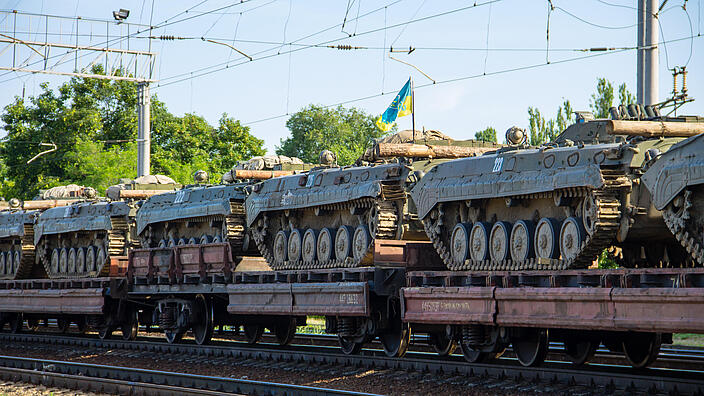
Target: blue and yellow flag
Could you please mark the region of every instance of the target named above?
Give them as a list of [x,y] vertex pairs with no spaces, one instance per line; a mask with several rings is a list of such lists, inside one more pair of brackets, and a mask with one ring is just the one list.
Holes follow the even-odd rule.
[[405,116],[411,114],[413,110],[413,94],[411,86],[411,80],[410,77],[408,81],[403,87],[387,109],[379,118],[376,122],[376,124],[381,130],[386,131],[390,130],[397,117]]

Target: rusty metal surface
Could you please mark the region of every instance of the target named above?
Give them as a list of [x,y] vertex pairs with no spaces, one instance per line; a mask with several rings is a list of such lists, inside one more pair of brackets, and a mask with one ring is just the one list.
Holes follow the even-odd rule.
[[350,282],[348,283],[321,283],[299,284],[246,284],[230,285],[226,288],[229,295],[229,304],[226,310],[232,314],[311,315],[327,315],[368,316],[370,307],[369,300],[369,285],[365,282]]
[[413,323],[456,324],[477,323],[510,327],[531,327],[619,331],[682,332],[704,333],[704,268],[680,268],[676,269],[636,269],[511,272],[484,272],[417,271],[407,273],[407,287],[402,289],[403,321]]
[[229,243],[213,243],[198,245],[186,245],[163,248],[134,249],[129,252],[128,277],[133,282],[138,279],[143,283],[150,283],[163,279],[169,283],[182,283],[193,277],[203,279],[209,275],[221,275],[224,280],[229,278],[235,266],[233,261]]
[[612,297],[615,313],[614,326],[621,329],[645,331],[672,332],[681,332],[704,333],[704,289],[700,288],[656,288],[634,289],[619,288],[613,290]]
[[375,239],[374,256],[374,263],[377,265],[382,265],[399,266],[407,268],[422,269],[440,269],[445,268],[442,260],[438,255],[431,242],[395,240],[385,240]]
[[38,289],[18,289],[0,290],[0,312],[48,313],[75,314],[102,314],[105,301],[104,292],[104,288],[88,288],[86,289],[50,289],[46,290]]
[[530,327],[572,328],[587,329],[613,329],[615,313],[614,307],[611,301],[612,288],[559,288],[518,287],[516,288],[496,288],[495,300],[497,305],[496,324],[503,326]]
[[490,325],[494,324],[494,317],[496,313],[496,302],[494,298],[494,287],[481,287],[469,288],[449,287],[445,288],[433,287],[412,287],[401,289],[402,312],[403,310],[405,322],[435,324],[439,323],[448,324],[478,323]]

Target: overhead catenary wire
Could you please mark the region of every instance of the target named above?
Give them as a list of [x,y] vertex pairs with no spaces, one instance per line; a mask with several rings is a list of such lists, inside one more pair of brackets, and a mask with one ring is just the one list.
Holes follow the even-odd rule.
[[[639,47],[630,47],[608,52],[598,52],[578,57],[575,57],[553,61],[549,63],[543,63],[520,66],[484,73],[480,73],[437,81],[433,83],[428,83],[414,86],[417,90],[431,86],[447,84],[463,81],[527,70],[541,68],[548,66],[568,63],[630,51],[639,49]],[[396,94],[396,91],[389,91],[356,98],[321,106],[327,108],[340,106],[394,94]],[[251,125],[282,118],[288,116],[286,113],[246,122],[242,122],[242,125]],[[678,42],[692,38],[688,36],[670,40],[669,39],[668,43]],[[701,38],[702,36],[698,34],[693,38]],[[664,41],[657,44],[664,44]],[[648,46],[641,48],[651,48]]]
[[[177,75],[162,78],[155,88],[166,86],[185,81],[189,78],[196,78],[200,77],[241,65],[243,63],[237,63],[231,66],[228,61],[220,63]],[[407,21],[383,27],[368,30],[357,34],[357,36],[365,35],[403,26],[403,25],[415,23],[451,14],[502,1],[503,0],[489,0],[482,3],[474,3],[471,5]],[[254,61],[266,59],[288,53],[285,51],[258,57],[255,56],[271,51],[271,48],[252,54]],[[347,39],[350,37],[342,37],[324,41],[315,45],[316,46],[329,44]],[[308,47],[301,47],[289,50],[295,52],[309,48],[313,48],[314,46]],[[185,78],[179,78],[185,75],[192,75]]]

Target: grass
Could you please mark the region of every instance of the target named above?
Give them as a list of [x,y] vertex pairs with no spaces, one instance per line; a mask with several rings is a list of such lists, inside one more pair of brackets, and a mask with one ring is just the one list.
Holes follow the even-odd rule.
[[696,346],[700,347],[704,346],[704,335],[702,334],[681,333],[679,334],[673,334],[673,345]]

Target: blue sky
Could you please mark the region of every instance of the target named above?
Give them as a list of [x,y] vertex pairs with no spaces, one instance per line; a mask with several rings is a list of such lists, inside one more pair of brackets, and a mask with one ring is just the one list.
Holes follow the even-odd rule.
[[[389,0],[385,1],[353,0],[331,1],[271,0],[228,1],[216,0],[162,1],[152,0],[76,1],[9,0],[0,2],[1,9],[112,20],[112,10],[123,8],[131,10],[128,22],[168,26],[154,30],[153,35],[171,35],[193,38],[188,40],[164,41],[152,40],[152,51],[157,52],[152,89],[174,114],[197,113],[215,124],[224,112],[250,126],[253,134],[264,140],[269,152],[289,133],[285,126],[288,115],[312,103],[328,105],[344,102],[374,114],[381,114],[410,75],[414,78],[416,89],[416,126],[437,129],[457,139],[467,139],[486,126],[494,126],[501,134],[512,125],[527,127],[527,107],[534,106],[552,117],[564,99],[570,99],[576,110],[587,109],[598,77],[605,77],[617,84],[625,82],[635,94],[636,50],[611,51],[582,59],[595,54],[577,50],[595,47],[634,47],[636,42],[636,2],[619,0],[551,1],[555,8],[550,14],[549,50],[546,54],[547,1],[502,0],[489,3],[466,1]],[[683,107],[680,114],[704,114],[704,37],[672,41],[690,36],[690,29],[696,37],[701,31],[701,0],[669,1],[660,16],[662,39],[668,41],[660,51],[660,99],[665,99],[673,88],[670,68],[687,64],[689,93],[698,100]],[[5,106],[17,95],[39,93],[38,83],[49,81],[54,87],[67,79],[63,77],[0,72],[0,105]],[[126,34],[125,25],[83,21],[80,27],[82,45],[99,45],[107,27],[112,37]],[[393,57],[412,64],[436,81],[435,85],[412,67],[389,58],[385,47],[416,48],[411,54],[394,52]],[[68,20],[51,24],[50,30],[71,37],[75,24]],[[130,49],[149,49],[148,32],[131,37]],[[230,61],[226,69],[193,79],[191,72]],[[200,36],[229,44],[254,58],[251,62],[225,45],[203,42]],[[13,29],[12,16],[0,15],[0,31],[5,34]],[[342,50],[311,46],[315,44],[365,47],[357,50]],[[42,23],[39,17],[27,17],[26,24],[35,33]],[[410,128],[410,116],[398,120],[401,129]],[[36,34],[22,36],[26,39],[37,39]]]

